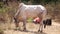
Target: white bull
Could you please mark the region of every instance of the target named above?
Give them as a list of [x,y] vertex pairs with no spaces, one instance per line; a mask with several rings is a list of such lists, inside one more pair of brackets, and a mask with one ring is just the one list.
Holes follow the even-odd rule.
[[14,17],[15,23],[17,28],[19,26],[19,22],[22,21],[23,22],[24,30],[25,32],[26,30],[26,20],[31,17],[32,18],[39,17],[41,20],[40,27],[39,25],[39,30],[37,30],[42,32],[43,30],[43,20],[45,20],[47,12],[45,7],[41,5],[25,5],[24,3],[20,3],[19,8],[17,12]]

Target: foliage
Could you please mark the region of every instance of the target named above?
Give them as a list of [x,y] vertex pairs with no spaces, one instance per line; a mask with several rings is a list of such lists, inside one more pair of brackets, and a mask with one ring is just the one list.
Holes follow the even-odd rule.
[[4,8],[4,6],[3,2],[0,2],[0,13],[2,13],[6,11],[7,9],[8,8]]
[[21,0],[21,2],[28,3],[28,1],[31,1],[33,5],[34,4],[42,4],[47,5],[45,4],[50,4],[54,3],[55,4],[59,2],[60,4],[60,0]]
[[[47,9],[50,15],[55,15],[55,14],[58,15],[57,17],[59,16],[58,14],[59,14],[60,12],[59,12],[60,11],[60,4],[59,3],[60,3],[60,0],[17,0],[23,2],[23,3],[28,4],[28,2],[30,1],[31,4],[35,4],[36,5],[36,4],[40,4],[43,5],[48,8]],[[18,5],[15,6],[15,5],[14,5],[16,2],[15,3],[12,3],[14,0],[12,2],[10,1],[10,4],[9,4],[9,2],[8,2],[8,5],[10,6],[5,5],[3,1],[2,2],[0,2],[0,13],[3,13],[3,14],[8,12],[8,14],[12,15],[15,14],[14,11],[16,11],[17,9],[15,9]],[[30,19],[28,19],[28,21],[32,21],[31,17]],[[57,11],[57,10],[59,10]],[[19,4],[19,3],[18,3]],[[11,5],[10,5],[11,4]],[[58,6],[57,5],[58,5]],[[54,18],[54,17],[53,17]]]
[[28,2],[30,0],[20,0],[23,2],[24,1]]
[[0,8],[0,13],[5,13],[11,8],[9,7],[4,7]]
[[4,7],[3,6],[3,2],[0,2],[0,8]]
[[4,32],[1,28],[0,30],[0,34],[4,34]]

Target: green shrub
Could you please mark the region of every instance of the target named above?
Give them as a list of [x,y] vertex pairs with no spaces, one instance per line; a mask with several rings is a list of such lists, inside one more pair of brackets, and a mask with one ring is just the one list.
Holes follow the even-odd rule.
[[0,7],[1,9],[4,5],[3,2],[0,2]]
[[0,13],[7,13],[5,12],[9,11],[10,7],[3,7],[1,8],[0,9]]

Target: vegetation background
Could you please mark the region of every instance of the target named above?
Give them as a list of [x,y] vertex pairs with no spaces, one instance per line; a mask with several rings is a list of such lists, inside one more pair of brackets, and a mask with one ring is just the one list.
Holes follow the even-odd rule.
[[[58,22],[60,21],[60,0],[0,0],[0,29],[2,29],[7,27],[3,25],[7,25],[8,25],[13,22],[13,19],[14,15],[16,12],[18,8],[20,2],[21,3],[22,2],[28,5],[39,5],[37,4],[45,6],[48,12],[48,16],[49,16],[54,20]],[[28,21],[29,21],[29,20],[28,19]],[[3,23],[5,24],[2,24]],[[6,23],[7,23],[8,24],[6,24]],[[10,27],[10,26],[9,25],[9,27]],[[2,27],[3,28],[1,28],[1,27]]]
[[16,12],[18,8],[19,3],[23,2],[24,3],[28,5],[36,5],[40,4],[46,7],[48,12],[48,15],[52,17],[52,19],[57,20],[55,21],[59,21],[60,19],[60,0],[0,0],[0,21],[6,22],[7,20],[9,22],[10,21],[11,23],[12,19],[12,18]]

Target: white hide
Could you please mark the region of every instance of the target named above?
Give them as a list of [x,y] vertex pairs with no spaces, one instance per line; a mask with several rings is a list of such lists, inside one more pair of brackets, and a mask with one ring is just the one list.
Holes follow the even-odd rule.
[[[35,17],[36,16],[40,13],[44,12],[45,15],[46,11],[46,10],[44,6],[40,5],[26,5],[22,3],[19,5],[19,8],[15,16],[17,15],[23,18],[27,17],[27,16],[31,17]],[[19,14],[18,15],[18,13],[19,13]]]

